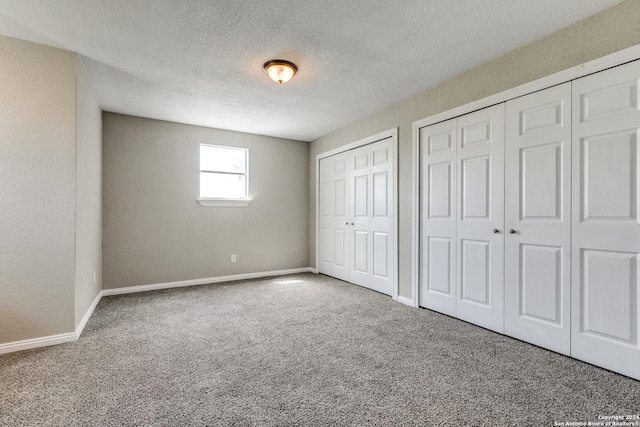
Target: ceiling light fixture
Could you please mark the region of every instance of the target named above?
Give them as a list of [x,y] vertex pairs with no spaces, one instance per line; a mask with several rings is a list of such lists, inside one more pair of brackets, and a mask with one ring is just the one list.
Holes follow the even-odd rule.
[[275,82],[281,84],[288,82],[295,75],[298,70],[297,66],[293,63],[285,60],[276,59],[268,61],[263,65],[263,69],[269,78]]

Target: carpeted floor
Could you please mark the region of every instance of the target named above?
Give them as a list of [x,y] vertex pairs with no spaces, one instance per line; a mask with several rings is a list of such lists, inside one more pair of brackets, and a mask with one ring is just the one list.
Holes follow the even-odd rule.
[[0,426],[134,426],[297,425],[314,426],[413,425],[436,426],[553,426],[555,422],[594,422],[600,416],[640,414],[640,382],[509,338],[427,310],[410,308],[372,291],[323,276],[304,274],[281,277],[142,293],[103,298],[78,342],[0,356]]

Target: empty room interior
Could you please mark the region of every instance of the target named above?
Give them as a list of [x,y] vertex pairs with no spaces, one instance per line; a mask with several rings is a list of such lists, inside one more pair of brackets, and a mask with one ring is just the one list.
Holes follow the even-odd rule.
[[493,426],[640,425],[640,149],[640,1],[634,0],[313,0],[87,0],[0,0],[0,426],[358,425]]

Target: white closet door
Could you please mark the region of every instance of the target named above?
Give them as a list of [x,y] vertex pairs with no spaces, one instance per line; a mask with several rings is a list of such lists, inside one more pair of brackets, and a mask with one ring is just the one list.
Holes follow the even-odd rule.
[[369,288],[371,280],[371,192],[371,150],[369,146],[364,146],[351,151],[351,191],[350,206],[352,217],[350,231],[352,243],[350,257],[351,261],[350,282]]
[[457,317],[498,332],[502,332],[504,328],[503,298],[504,274],[504,237],[502,230],[504,223],[504,103],[457,118],[457,191],[458,195],[457,226],[458,273],[457,278]]
[[334,164],[333,157],[328,157],[320,160],[319,165],[319,177],[320,181],[319,190],[319,201],[318,212],[319,216],[318,247],[318,258],[319,262],[318,269],[320,273],[333,276],[333,263],[334,253],[333,249],[334,221],[333,213],[334,185],[333,172]]
[[640,239],[639,209],[638,136],[640,125],[640,62],[634,62],[573,81],[573,209],[572,220],[572,315],[571,356],[640,379],[640,351],[638,335],[640,319],[638,312],[640,293],[638,292]]
[[570,351],[570,287],[571,131],[571,84],[567,83],[506,102],[505,181],[505,333],[528,342],[568,355]]
[[392,177],[394,158],[391,137],[370,145],[371,171],[371,218],[370,222],[371,232],[371,269],[370,288],[379,292],[389,295],[393,294],[393,222],[394,209],[393,202],[393,181]]
[[344,280],[349,280],[349,201],[349,154],[343,153],[329,157],[320,160],[319,220],[319,272]]
[[349,158],[348,154],[344,153],[332,156],[334,165],[333,184],[333,198],[332,202],[333,214],[333,276],[343,280],[349,280],[350,270],[350,266],[349,249],[350,245],[349,238],[349,201],[350,197],[349,176],[348,166]]
[[444,313],[452,316],[456,315],[456,172],[456,118],[444,122],[420,129],[419,139],[421,156],[420,163],[421,212],[420,237],[420,306]]

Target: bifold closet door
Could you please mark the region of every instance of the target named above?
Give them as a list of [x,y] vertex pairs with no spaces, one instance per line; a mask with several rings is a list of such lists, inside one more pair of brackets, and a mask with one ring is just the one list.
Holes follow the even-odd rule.
[[351,232],[351,262],[350,281],[388,295],[393,294],[393,217],[394,213],[393,200],[393,154],[391,137],[351,151],[351,195],[350,199],[352,216]]
[[501,333],[504,327],[503,289],[504,285],[504,237],[503,233],[504,217],[504,103],[463,116],[457,119],[457,240],[457,317],[464,320]]
[[456,200],[456,168],[457,120],[454,119],[420,129],[419,139],[421,156],[420,163],[421,212],[420,237],[420,306],[453,316],[456,315]]
[[350,251],[351,264],[350,277],[351,282],[368,288],[370,284],[371,266],[371,151],[370,146],[364,146],[351,151],[350,161],[351,165],[351,173],[350,184],[352,196],[349,200],[352,220],[350,226],[350,237],[352,244]]
[[394,157],[392,139],[388,138],[370,145],[371,153],[371,212],[370,217],[371,255],[371,263],[370,288],[379,292],[389,295],[393,295],[393,285],[394,265],[393,259],[394,249],[394,204],[393,171]]
[[394,223],[393,182],[394,164],[393,141],[391,137],[380,141],[322,159],[319,163],[318,250],[319,272],[393,296],[394,272]]
[[572,267],[572,313],[571,356],[640,379],[639,307],[640,303],[638,257],[640,251],[639,194],[640,184],[638,172],[639,155],[638,140],[640,125],[640,62],[637,61],[573,81],[573,165]]
[[570,284],[571,140],[571,84],[567,83],[506,102],[505,168],[505,333],[519,339],[568,355],[570,351]]
[[319,189],[319,231],[318,235],[319,265],[319,272],[344,280],[348,281],[350,276],[349,209],[350,190],[348,166],[350,157],[348,153],[342,153],[320,160],[319,171],[320,184]]

